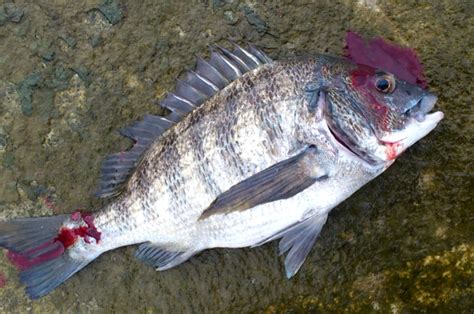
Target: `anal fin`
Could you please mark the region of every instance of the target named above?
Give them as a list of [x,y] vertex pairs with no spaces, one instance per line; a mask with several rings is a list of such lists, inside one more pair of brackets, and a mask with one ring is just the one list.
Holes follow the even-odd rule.
[[159,270],[164,270],[172,268],[184,262],[194,255],[197,252],[191,251],[175,251],[160,247],[159,245],[151,243],[142,243],[139,247],[135,254],[136,257],[145,263]]
[[253,246],[258,246],[276,239],[281,238],[279,245],[279,255],[282,255],[288,252],[284,262],[287,278],[293,277],[301,267],[314,244],[317,237],[318,236],[327,220],[328,214],[322,215],[315,215],[305,219],[292,225],[259,243]]

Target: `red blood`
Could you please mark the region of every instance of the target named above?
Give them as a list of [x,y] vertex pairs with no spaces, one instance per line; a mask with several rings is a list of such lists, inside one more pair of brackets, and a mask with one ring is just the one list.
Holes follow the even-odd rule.
[[0,273],[0,288],[4,288],[6,286],[7,280],[6,276],[2,273]]
[[[7,252],[7,257],[13,265],[14,265],[20,270],[25,270],[45,262],[56,258],[60,256],[64,251],[64,247],[60,243],[49,241],[31,250],[19,253],[12,251],[11,250]],[[48,247],[50,247],[48,251],[37,256],[33,253]]]
[[386,154],[387,160],[393,160],[397,158],[398,154],[398,148],[402,145],[396,142],[394,143],[385,143],[386,150]]
[[68,248],[73,245],[77,240],[78,236],[77,232],[77,228],[73,229],[65,228],[61,228],[59,233],[55,239],[53,240],[60,242],[63,246],[64,248]]
[[86,243],[91,243],[90,238],[94,238],[97,244],[99,242],[101,237],[101,233],[99,232],[94,224],[94,216],[90,213],[84,213],[79,211],[75,211],[71,216],[71,220],[78,220],[77,215],[80,215],[86,225],[87,226],[83,226],[71,229],[69,228],[61,228],[58,235],[55,239],[55,241],[61,242],[65,249],[66,249],[72,246],[77,241],[78,237],[82,237]]
[[352,84],[356,87],[362,87],[366,88],[373,87],[370,78],[373,78],[375,74],[375,70],[371,67],[360,64],[356,67],[358,68],[351,72],[351,80]]
[[392,73],[399,78],[413,84],[417,84],[423,88],[427,88],[427,83],[423,73],[423,68],[414,50],[409,48],[404,48],[389,42],[380,37],[369,41],[369,42],[364,41],[360,35],[350,31],[346,33],[346,41],[345,54],[349,59],[358,64],[366,65]]

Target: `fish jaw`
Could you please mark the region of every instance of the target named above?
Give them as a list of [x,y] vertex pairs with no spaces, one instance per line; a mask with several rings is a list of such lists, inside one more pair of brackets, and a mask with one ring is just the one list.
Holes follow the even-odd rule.
[[403,130],[390,133],[379,139],[383,144],[379,150],[378,148],[376,155],[381,159],[387,161],[391,161],[395,159],[408,148],[431,132],[444,117],[444,113],[440,111],[435,112],[425,116],[423,121],[419,121],[415,118],[411,118],[406,126]]

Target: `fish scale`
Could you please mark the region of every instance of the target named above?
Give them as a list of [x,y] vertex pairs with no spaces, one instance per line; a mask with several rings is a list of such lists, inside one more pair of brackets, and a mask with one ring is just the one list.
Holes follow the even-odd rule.
[[280,238],[280,254],[285,254],[285,269],[288,277],[295,275],[302,265],[327,219],[330,210],[389,167],[402,151],[430,132],[443,117],[441,112],[429,114],[437,98],[418,87],[396,79],[391,73],[354,63],[347,59],[322,55],[274,62],[254,46],[245,49],[234,44],[234,51],[215,46],[209,60],[198,59],[195,71],[189,71],[160,104],[172,111],[167,117],[148,115],[120,132],[135,142],[131,150],[110,155],[103,163],[99,197],[116,197],[95,214],[76,212],[68,216],[19,219],[0,223],[0,245],[9,249],[8,257],[22,270],[20,277],[30,297],[37,298],[46,294],[104,252],[126,245],[139,244],[135,257],[161,271],[177,266],[202,250],[218,247],[254,247]]

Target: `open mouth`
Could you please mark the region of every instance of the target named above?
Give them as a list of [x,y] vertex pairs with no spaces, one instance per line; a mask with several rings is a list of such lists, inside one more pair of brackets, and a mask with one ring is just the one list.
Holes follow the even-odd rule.
[[432,95],[428,95],[421,98],[411,107],[405,113],[409,119],[402,130],[387,133],[382,136],[377,138],[380,144],[378,148],[370,154],[363,152],[343,134],[338,133],[338,128],[327,122],[327,128],[334,140],[342,149],[361,160],[372,166],[385,162],[393,162],[401,153],[431,132],[444,117],[444,114],[440,111],[429,113],[434,107],[438,97]]

